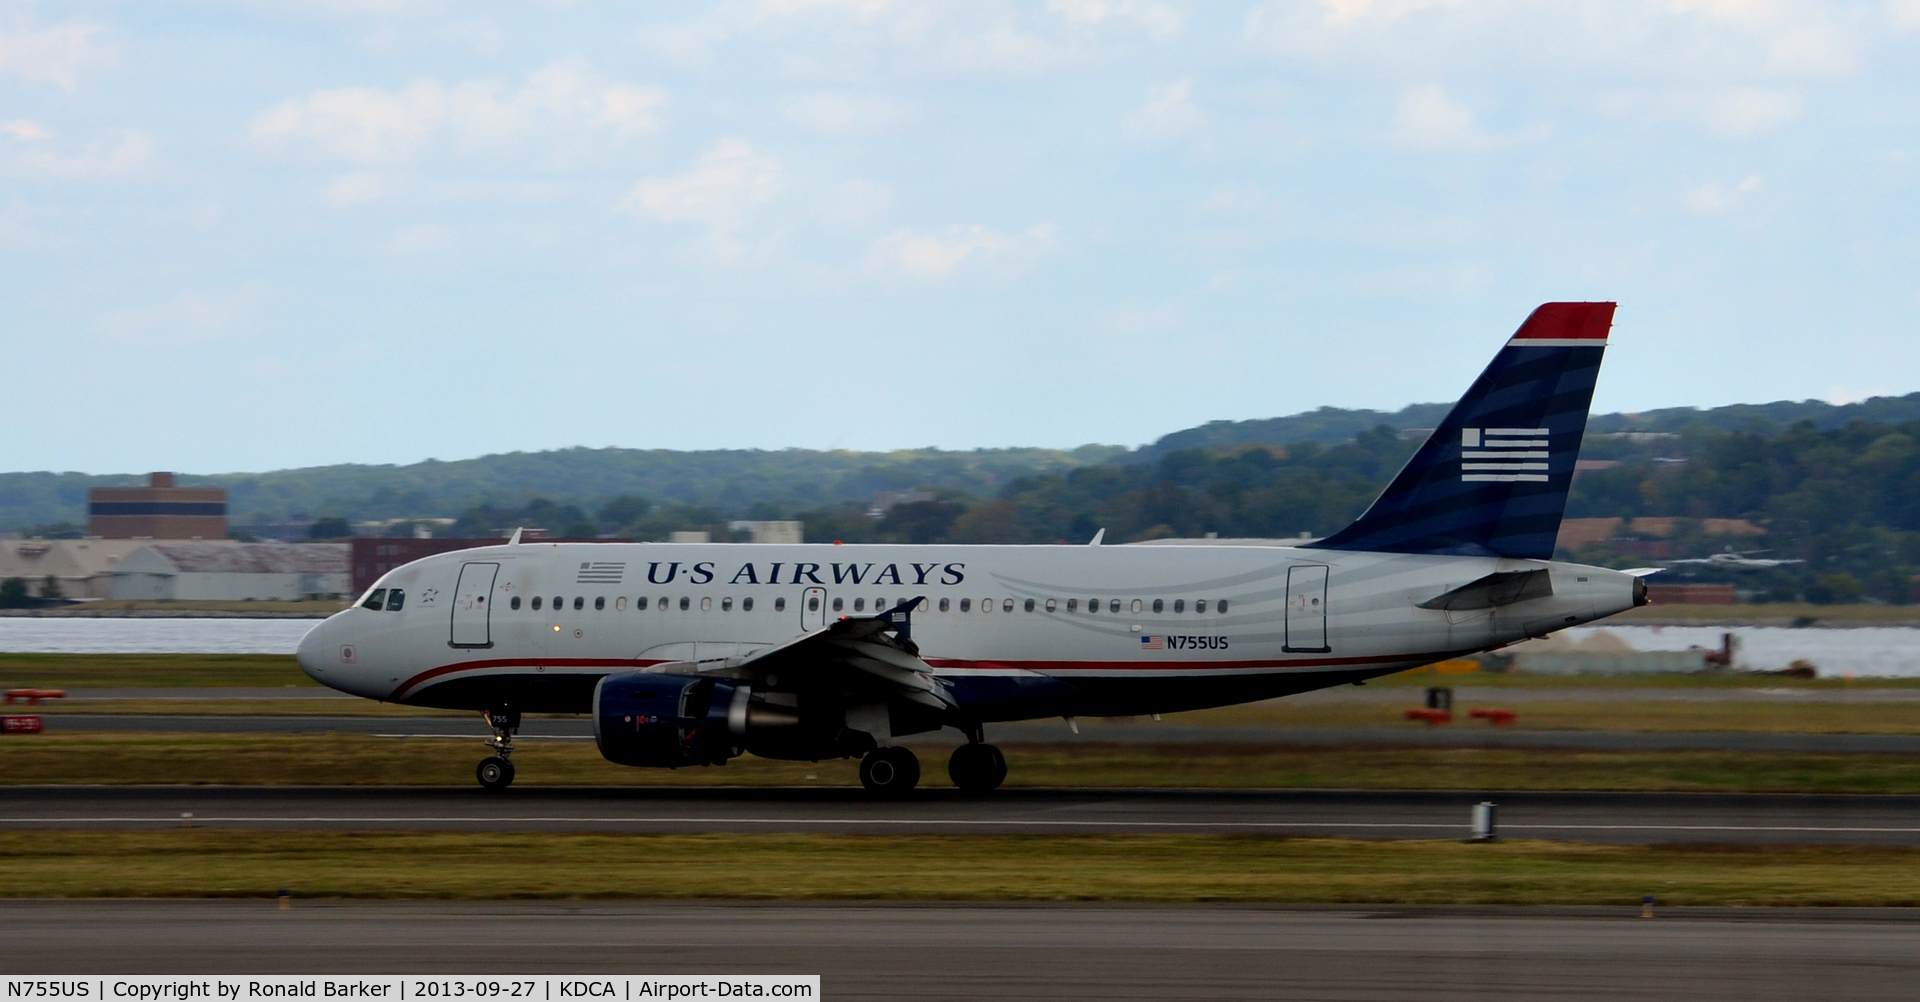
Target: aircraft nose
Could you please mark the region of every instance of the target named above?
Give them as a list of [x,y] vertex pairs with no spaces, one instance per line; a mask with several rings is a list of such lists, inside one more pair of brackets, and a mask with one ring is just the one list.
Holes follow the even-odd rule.
[[303,672],[316,681],[331,686],[332,682],[326,677],[323,656],[328,647],[326,636],[331,630],[332,622],[330,618],[314,626],[301,640],[296,651],[296,659]]

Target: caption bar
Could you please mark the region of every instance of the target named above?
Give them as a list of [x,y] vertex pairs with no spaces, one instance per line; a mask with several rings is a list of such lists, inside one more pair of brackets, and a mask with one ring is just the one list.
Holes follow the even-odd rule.
[[629,1000],[734,999],[820,999],[819,975],[546,976],[145,976],[25,978],[7,978],[7,1000],[83,1000],[87,1002],[251,1002],[270,1000],[376,1000],[380,1002],[410,1002],[414,1000],[491,1000],[622,1002]]

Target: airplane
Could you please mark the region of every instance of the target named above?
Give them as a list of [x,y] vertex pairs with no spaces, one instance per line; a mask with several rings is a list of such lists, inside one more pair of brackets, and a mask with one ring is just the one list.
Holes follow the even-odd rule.
[[742,754],[792,760],[860,759],[860,782],[876,795],[903,795],[920,781],[920,762],[899,738],[953,727],[967,737],[946,763],[954,786],[981,794],[1003,783],[1008,762],[984,734],[990,724],[1029,719],[1151,715],[1259,700],[1347,684],[1552,633],[1647,603],[1642,575],[1550,560],[1616,304],[1563,302],[1538,306],[1363,516],[1331,536],[1290,546],[1029,545],[552,543],[521,540],[425,557],[384,574],[353,606],[316,626],[297,647],[302,670],[326,686],[375,700],[483,712],[494,735],[474,773],[482,788],[502,791],[514,781],[513,740],[525,713],[590,714],[599,751],[611,762],[638,767],[721,765]]
[[1709,567],[1734,570],[1765,569],[1804,563],[1803,559],[1753,558],[1750,554],[1771,552],[1770,550],[1728,551],[1712,554],[1707,557],[1669,560],[1664,562],[1664,566],[1693,565],[1704,565]]

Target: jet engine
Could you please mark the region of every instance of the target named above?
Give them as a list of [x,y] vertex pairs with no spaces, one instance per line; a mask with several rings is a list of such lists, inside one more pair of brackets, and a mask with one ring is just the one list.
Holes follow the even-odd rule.
[[596,742],[604,757],[620,765],[666,767],[725,763],[757,738],[798,727],[799,715],[791,708],[769,705],[754,697],[750,687],[734,681],[706,677],[631,672],[605,676],[595,688],[593,713]]

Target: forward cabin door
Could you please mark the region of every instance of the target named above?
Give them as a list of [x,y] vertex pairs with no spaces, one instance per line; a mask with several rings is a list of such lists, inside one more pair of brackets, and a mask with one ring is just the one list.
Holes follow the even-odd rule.
[[809,588],[804,591],[801,601],[802,633],[810,632],[824,628],[827,620],[826,595],[823,588]]
[[1329,653],[1326,622],[1329,567],[1325,565],[1295,565],[1288,570],[1285,652]]
[[458,579],[452,607],[450,646],[457,648],[488,648],[492,646],[490,635],[490,601],[499,567],[498,563],[471,562],[462,565]]

